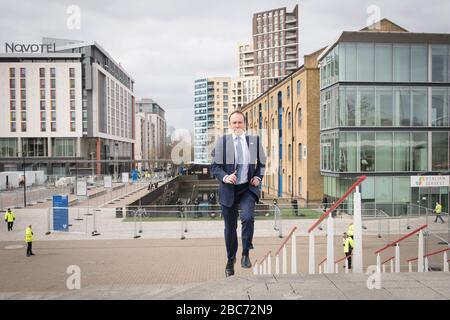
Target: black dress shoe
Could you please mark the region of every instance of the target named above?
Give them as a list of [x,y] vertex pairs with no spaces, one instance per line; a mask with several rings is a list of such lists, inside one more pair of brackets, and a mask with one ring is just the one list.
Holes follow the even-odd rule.
[[252,266],[250,259],[249,260],[249,255],[242,255],[241,262],[241,266],[244,268],[251,268]]
[[236,259],[230,260],[227,262],[225,270],[225,275],[226,277],[233,276],[234,274],[234,265],[236,261]]

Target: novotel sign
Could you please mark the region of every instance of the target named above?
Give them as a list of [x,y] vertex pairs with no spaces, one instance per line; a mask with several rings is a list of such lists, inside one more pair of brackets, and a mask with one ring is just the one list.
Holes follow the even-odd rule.
[[47,44],[31,44],[9,43],[5,43],[5,49],[6,53],[42,53],[46,52],[49,53],[51,52],[55,53],[56,51],[56,47],[55,43]]

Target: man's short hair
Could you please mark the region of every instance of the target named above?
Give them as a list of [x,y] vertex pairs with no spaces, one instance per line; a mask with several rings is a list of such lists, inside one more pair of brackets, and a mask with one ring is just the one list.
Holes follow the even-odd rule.
[[229,115],[228,120],[230,123],[231,116],[235,114],[239,114],[242,115],[242,116],[245,122],[245,117],[244,113],[239,110],[235,110]]

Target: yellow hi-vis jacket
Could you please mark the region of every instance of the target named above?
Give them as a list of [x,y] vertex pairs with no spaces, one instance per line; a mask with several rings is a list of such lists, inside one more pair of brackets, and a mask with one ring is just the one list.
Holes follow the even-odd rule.
[[25,240],[28,244],[28,242],[32,242],[33,240],[33,233],[31,228],[29,227],[27,227],[25,235]]
[[349,253],[353,248],[353,239],[351,237],[347,237],[347,238],[343,240],[344,252],[345,253]]
[[15,220],[15,216],[13,212],[12,211],[8,212],[8,210],[5,214],[4,219],[8,222],[13,222]]
[[348,228],[347,234],[350,236],[353,236],[354,234],[354,224],[350,224]]
[[435,208],[436,215],[437,214],[441,214],[442,210],[442,206],[441,204],[437,204]]

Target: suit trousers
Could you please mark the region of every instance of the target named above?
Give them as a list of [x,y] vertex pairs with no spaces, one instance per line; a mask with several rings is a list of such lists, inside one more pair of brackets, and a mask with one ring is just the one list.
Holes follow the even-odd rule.
[[241,209],[240,218],[242,226],[242,235],[241,237],[243,250],[247,250],[253,248],[252,242],[254,230],[254,214],[256,197],[249,189],[249,183],[234,186],[234,204],[230,207],[221,205],[225,225],[224,234],[227,252],[227,257],[229,261],[233,260],[236,256],[238,247],[237,230],[237,222],[239,213],[238,210]]

